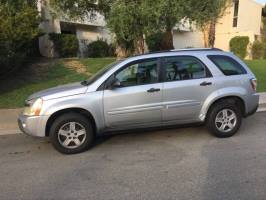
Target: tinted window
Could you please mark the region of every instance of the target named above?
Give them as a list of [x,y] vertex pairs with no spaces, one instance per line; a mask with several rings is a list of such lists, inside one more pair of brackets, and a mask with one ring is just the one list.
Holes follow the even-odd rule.
[[135,62],[135,63],[128,66],[121,71],[117,73],[115,77],[120,81],[122,87],[125,87],[139,85],[150,84],[158,82],[158,70],[157,59],[152,59],[154,60],[150,60]]
[[183,57],[179,56],[181,57],[170,57],[164,58],[165,78],[166,81],[174,81],[183,80],[196,79],[205,78],[207,75],[205,68],[205,66],[195,58],[193,57]]
[[241,64],[236,61],[232,58],[227,56],[213,55],[207,57],[223,72],[223,74],[227,76],[234,75],[246,74],[246,70],[243,68]]

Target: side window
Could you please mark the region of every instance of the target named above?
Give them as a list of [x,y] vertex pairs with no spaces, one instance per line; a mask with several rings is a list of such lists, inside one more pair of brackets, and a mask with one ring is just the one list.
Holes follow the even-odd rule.
[[245,69],[244,69],[242,65],[232,58],[228,56],[216,55],[209,55],[208,57],[223,73],[223,74],[227,76],[236,75],[246,74],[247,73]]
[[164,58],[165,77],[165,81],[176,81],[181,80],[198,79],[207,77],[205,66],[195,58],[193,57],[180,56],[176,57],[170,57]]
[[153,59],[151,60],[147,60],[136,62],[135,63],[128,66],[121,71],[116,74],[115,78],[120,81],[121,85],[121,87],[125,87],[148,84],[157,83],[159,78],[158,71],[157,59]]

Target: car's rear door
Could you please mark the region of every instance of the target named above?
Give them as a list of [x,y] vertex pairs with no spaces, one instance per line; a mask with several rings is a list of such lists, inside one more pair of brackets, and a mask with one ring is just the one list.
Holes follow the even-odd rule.
[[191,122],[194,120],[198,120],[201,108],[204,101],[215,89],[213,79],[208,69],[200,60],[195,57],[189,56],[174,56],[170,57],[166,57],[162,58],[162,66],[164,83],[163,84],[163,100],[164,108],[162,112],[163,123],[185,121],[191,120]]
[[108,128],[120,128],[124,127],[128,128],[133,127],[139,127],[147,125],[156,124],[161,123],[162,117],[162,83],[159,82],[159,60],[156,58],[150,59],[140,60],[130,63],[125,66],[120,70],[114,74],[116,80],[120,82],[121,86],[117,88],[109,89],[104,90],[104,110],[105,122]]

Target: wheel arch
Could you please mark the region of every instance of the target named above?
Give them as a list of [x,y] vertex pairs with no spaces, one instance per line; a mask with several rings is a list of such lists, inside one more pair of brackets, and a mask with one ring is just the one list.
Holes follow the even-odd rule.
[[54,120],[60,116],[67,113],[76,113],[80,114],[86,118],[92,123],[94,133],[95,135],[97,131],[97,127],[95,119],[91,113],[87,110],[82,108],[67,108],[55,112],[50,116],[46,124],[45,131],[45,136],[48,137],[49,135],[50,129]]
[[210,111],[214,106],[220,102],[225,101],[227,101],[233,104],[234,104],[240,108],[242,116],[244,117],[246,112],[245,102],[244,99],[239,96],[235,95],[231,95],[227,96],[224,96],[216,99],[209,105],[206,113],[205,118],[206,119]]

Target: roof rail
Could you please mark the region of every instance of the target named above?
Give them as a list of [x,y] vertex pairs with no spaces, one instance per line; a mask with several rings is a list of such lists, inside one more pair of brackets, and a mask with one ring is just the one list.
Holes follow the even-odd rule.
[[218,48],[187,48],[185,49],[176,49],[170,50],[171,52],[182,51],[224,51]]
[[170,50],[158,51],[150,52],[143,54],[141,54],[133,56],[133,57],[145,55],[155,54],[164,53],[178,52],[187,51],[224,51],[218,48],[187,48],[185,49],[174,49]]

